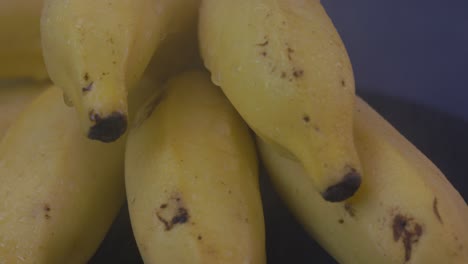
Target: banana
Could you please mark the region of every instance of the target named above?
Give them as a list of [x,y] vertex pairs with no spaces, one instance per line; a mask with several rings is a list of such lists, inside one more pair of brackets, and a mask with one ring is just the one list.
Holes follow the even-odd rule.
[[65,106],[60,89],[52,86],[32,102],[10,127],[0,144],[0,263],[34,263],[38,264],[71,263],[84,263],[93,255],[125,200],[124,175],[124,139],[108,144],[92,141],[83,136],[73,109]]
[[4,0],[0,2],[0,35],[3,39],[0,43],[0,79],[26,78],[30,78],[38,80],[44,80],[48,78],[47,72],[43,61],[40,37],[40,19],[43,0]]
[[274,185],[291,210],[309,233],[340,263],[394,263],[419,264],[438,263],[457,264],[468,263],[468,208],[464,200],[436,166],[384,119],[361,99],[357,98],[355,112],[355,143],[362,162],[365,177],[358,192],[347,201],[339,203],[327,203],[316,193],[310,191],[311,185],[307,180],[306,172],[301,164],[284,156],[271,145],[260,139],[258,141],[260,153]]
[[11,124],[17,117],[25,107],[37,97],[46,87],[46,83],[40,82],[34,82],[23,80],[11,80],[7,81],[3,80],[4,81],[0,81],[0,140],[4,135]]
[[296,158],[304,165],[315,189],[321,193],[325,200],[335,202],[347,199],[359,188],[362,173],[359,159],[354,147],[352,126],[355,88],[352,68],[345,48],[335,28],[318,0],[304,1],[282,0],[244,0],[240,1],[220,0],[204,0],[201,4],[199,34],[201,55],[206,66],[212,74],[212,81],[221,87],[229,99],[256,134],[277,147],[286,155]]
[[265,236],[262,207],[259,188],[256,153],[248,128],[220,90],[211,83],[207,73],[195,71],[183,73],[170,79],[162,93],[153,97],[142,107],[128,136],[125,163],[126,191],[132,228],[141,254],[145,263],[265,263]]
[[[129,116],[134,116],[136,112],[145,101],[161,88],[166,81],[171,77],[190,69],[199,68],[204,67],[199,55],[198,46],[197,30],[196,29],[197,25],[195,22],[192,26],[183,31],[169,35],[161,42],[150,61],[140,82],[137,88],[130,91],[128,96],[129,112]],[[129,123],[133,122],[129,119]]]
[[43,51],[46,66],[51,79],[58,86],[62,88],[67,102],[76,108],[82,127],[89,138],[105,142],[115,141],[127,130],[128,112],[127,98],[128,92],[136,86],[159,43],[167,36],[185,30],[196,22],[198,11],[199,0],[105,0],[101,1],[87,0],[45,0],[41,21],[41,31]]

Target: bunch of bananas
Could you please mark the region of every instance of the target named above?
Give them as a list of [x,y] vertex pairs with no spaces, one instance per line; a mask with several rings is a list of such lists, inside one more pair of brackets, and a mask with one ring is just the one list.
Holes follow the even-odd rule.
[[85,263],[93,256],[123,204],[127,201],[133,232],[144,263],[266,263],[264,218],[258,178],[260,159],[277,191],[307,232],[340,263],[468,263],[468,205],[439,169],[366,103],[356,96],[352,68],[346,50],[335,28],[318,0],[42,0],[11,0],[0,2],[0,32],[8,41],[0,41],[0,138],[0,263]]

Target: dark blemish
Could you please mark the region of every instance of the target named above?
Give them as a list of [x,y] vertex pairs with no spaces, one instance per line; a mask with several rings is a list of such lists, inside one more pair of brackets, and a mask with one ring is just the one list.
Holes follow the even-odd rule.
[[83,78],[87,83],[89,79],[89,74],[86,72],[83,77]]
[[340,218],[338,221],[341,225],[342,224],[344,223],[344,220]]
[[316,132],[320,132],[320,127],[316,125],[314,125],[313,128]]
[[292,58],[291,54],[295,52],[294,51],[292,48],[288,47],[287,50],[287,56],[290,61],[292,60]]
[[263,57],[266,57],[267,53],[268,52],[264,51],[260,53]]
[[344,208],[345,210],[351,217],[355,217],[355,210],[349,202],[348,202],[344,204]]
[[101,75],[104,76],[111,74],[108,72],[102,72]]
[[156,215],[157,215],[158,220],[159,220],[164,224],[166,232],[167,231],[169,230],[173,227],[169,224],[171,223],[162,217],[157,213]]
[[393,229],[393,237],[395,242],[398,242],[401,238],[404,246],[405,254],[405,262],[409,261],[411,258],[413,244],[417,243],[423,232],[421,225],[415,222],[414,219],[398,214],[393,218],[392,231]]
[[50,213],[51,209],[50,205],[47,203],[45,203],[43,207],[43,209],[45,212],[44,216],[46,220],[47,219],[50,219],[51,217],[49,213]]
[[181,207],[178,209],[178,213],[171,219],[171,222],[172,226],[176,224],[182,224],[187,222],[189,218],[189,216],[188,212],[185,208]]
[[133,197],[131,201],[131,204],[134,204],[136,200],[136,197]]
[[163,92],[162,93],[155,97],[152,101],[148,103],[145,107],[144,113],[140,119],[135,122],[135,127],[139,127],[143,122],[149,118],[160,103],[165,99],[167,93]]
[[87,85],[88,86],[82,88],[82,91],[84,94],[92,90],[93,88],[93,82],[91,82],[91,83]]
[[117,61],[112,61],[112,65],[113,63],[115,66],[116,62]]
[[262,46],[263,47],[269,44],[269,41],[267,40],[263,41],[265,42],[259,43],[258,42],[257,46]]
[[293,70],[293,75],[295,78],[299,78],[299,77],[303,76],[304,73],[303,70],[298,69],[300,70],[295,69],[297,70]]
[[245,223],[248,223],[249,221],[248,217],[247,219],[246,217],[244,220]]
[[443,222],[440,214],[438,208],[438,201],[436,197],[434,197],[433,204],[433,211],[436,217],[439,221],[442,225],[443,223]]
[[200,240],[202,240],[202,236],[200,235],[198,235],[197,239]]
[[286,21],[283,20],[282,23],[282,25],[286,25]]
[[281,77],[282,79],[286,78],[286,72],[282,71],[284,72],[281,72]]
[[341,84],[343,87],[346,86],[345,80],[341,80]]
[[303,114],[302,120],[306,123],[308,123],[310,121],[310,117],[306,114],[304,116]]
[[179,197],[175,196],[170,198],[172,202],[165,203],[160,205],[158,210],[156,211],[156,215],[159,221],[163,223],[166,231],[170,231],[175,225],[179,224],[183,224],[189,221],[189,214],[187,209],[183,206]]
[[102,117],[97,113],[93,109],[89,113],[89,119],[96,123],[88,130],[88,138],[94,140],[98,140],[107,143],[112,142],[118,139],[123,134],[124,134],[127,128],[127,119],[126,115],[120,112],[112,112],[109,116]]
[[228,190],[228,194],[231,194],[233,192],[230,190]]
[[361,177],[354,168],[350,167],[349,172],[344,175],[341,181],[336,184],[329,187],[322,193],[322,197],[327,201],[332,202],[339,202],[347,199],[354,195],[354,193],[358,190],[361,183]]
[[113,38],[110,38],[108,39],[109,43],[114,44],[114,42]]

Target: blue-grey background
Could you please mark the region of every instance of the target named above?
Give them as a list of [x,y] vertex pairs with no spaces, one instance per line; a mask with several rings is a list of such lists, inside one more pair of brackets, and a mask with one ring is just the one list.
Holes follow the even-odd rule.
[[401,97],[416,102],[432,106],[437,110],[447,112],[468,121],[468,106],[465,101],[468,96],[468,76],[466,72],[468,68],[468,0],[321,0],[338,30],[347,48],[354,69],[357,90],[374,91],[382,94]]

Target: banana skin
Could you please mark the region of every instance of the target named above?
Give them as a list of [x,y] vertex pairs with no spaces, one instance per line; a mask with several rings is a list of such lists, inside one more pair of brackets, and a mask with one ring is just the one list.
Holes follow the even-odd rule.
[[153,54],[162,40],[168,35],[184,30],[196,21],[198,6],[198,0],[105,0],[101,1],[87,0],[45,0],[44,7],[41,18],[41,32],[43,53],[46,66],[52,81],[63,90],[67,102],[76,108],[83,129],[88,138],[105,142],[115,141],[126,132],[128,121],[127,94],[136,87]]
[[4,135],[9,127],[23,110],[25,108],[42,92],[50,85],[46,82],[33,82],[25,80],[10,80],[8,81],[4,80],[0,82],[0,140]]
[[437,263],[457,264],[468,263],[468,208],[465,201],[434,164],[375,111],[361,99],[357,98],[355,113],[355,143],[362,162],[364,175],[362,186],[354,196],[345,202],[337,203],[326,203],[316,192],[311,192],[306,173],[302,165],[296,161],[286,158],[273,147],[259,138],[258,142],[260,153],[275,188],[299,221],[313,238],[340,263],[428,264]]
[[124,139],[108,144],[90,140],[83,136],[73,109],[65,106],[60,89],[53,86],[48,88],[27,107],[12,124],[0,144],[0,263],[33,263],[37,264],[84,263],[90,259],[106,234],[125,199],[124,176]]
[[362,173],[358,155],[355,149],[352,133],[354,98],[355,92],[353,72],[346,50],[335,28],[319,1],[267,0],[204,0],[201,5],[199,33],[201,54],[206,67],[210,70],[212,81],[221,87],[226,95],[255,133],[273,145],[285,155],[298,159],[306,169],[313,188],[320,192],[325,200],[332,202],[342,201],[352,196],[359,188]]
[[141,109],[128,137],[125,164],[127,197],[132,227],[144,263],[265,263],[265,236],[262,207],[258,179],[258,167],[253,139],[247,127],[220,89],[212,84],[206,72],[194,71],[180,74],[170,79],[162,92],[148,101]]

